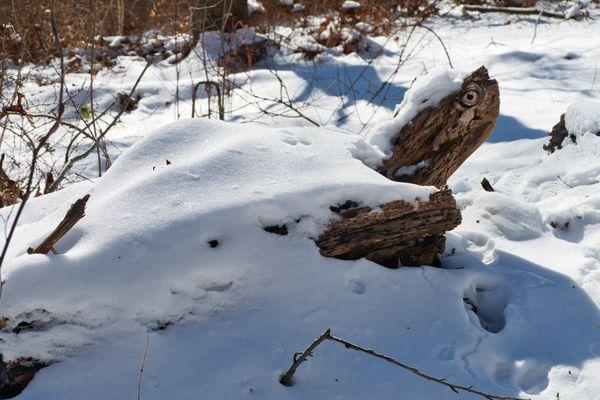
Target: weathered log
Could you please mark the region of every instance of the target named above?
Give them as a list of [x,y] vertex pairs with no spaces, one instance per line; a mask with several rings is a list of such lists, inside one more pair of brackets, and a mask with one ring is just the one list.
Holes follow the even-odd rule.
[[445,243],[444,233],[460,224],[461,216],[451,192],[445,188],[446,181],[459,166],[489,137],[499,113],[499,92],[497,82],[489,77],[487,70],[482,66],[468,76],[464,81],[460,90],[444,98],[437,107],[424,109],[409,123],[402,128],[395,139],[392,156],[385,160],[379,171],[390,179],[424,185],[432,185],[443,189],[431,195],[427,201],[418,201],[418,207],[404,201],[395,201],[379,205],[380,211],[374,212],[368,207],[350,208],[356,203],[348,202],[344,206],[331,209],[339,212],[342,218],[331,223],[315,241],[322,255],[343,259],[356,259],[364,257],[387,267],[397,267],[403,265],[439,265],[438,253],[443,252]]
[[53,246],[81,219],[85,216],[85,210],[86,204],[90,196],[89,193],[82,198],[73,203],[62,221],[58,225],[53,232],[49,234],[47,238],[38,246],[35,249],[30,247],[26,250],[30,254],[38,253],[39,254],[46,254],[51,251],[55,254],[57,253]]
[[482,66],[473,72],[465,79],[459,92],[446,96],[435,109],[430,107],[422,111],[409,123],[402,128],[395,140],[392,156],[385,160],[380,172],[392,180],[442,187],[459,166],[489,137],[499,114],[499,91],[497,82],[489,77],[487,69]]
[[438,265],[437,254],[444,250],[444,233],[456,227],[461,221],[461,216],[450,190],[442,190],[432,194],[427,201],[419,201],[417,206],[404,201],[394,201],[380,205],[380,211],[373,213],[370,207],[362,207],[343,211],[341,219],[335,221],[315,240],[322,255],[347,260],[364,257],[385,266],[393,268],[405,265]]

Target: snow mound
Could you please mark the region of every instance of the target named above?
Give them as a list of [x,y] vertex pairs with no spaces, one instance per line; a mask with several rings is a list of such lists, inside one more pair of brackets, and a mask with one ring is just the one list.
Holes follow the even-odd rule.
[[587,98],[579,97],[572,102],[567,109],[565,116],[565,123],[569,133],[579,136],[590,133],[596,135],[600,135],[600,101]]
[[[201,318],[239,304],[253,293],[269,291],[265,284],[257,284],[268,271],[263,264],[251,261],[253,253],[262,249],[252,247],[265,240],[285,240],[262,230],[266,226],[288,224],[291,236],[305,245],[309,252],[318,255],[318,249],[309,239],[334,215],[328,207],[350,199],[374,206],[380,203],[398,199],[414,202],[416,198],[426,199],[436,189],[389,181],[353,156],[364,143],[358,136],[305,128],[272,129],[258,125],[189,120],[172,124],[141,140],[122,155],[104,177],[92,183],[79,184],[53,195],[31,200],[11,248],[10,262],[4,270],[3,315],[15,324],[21,321],[44,320],[46,335],[36,335],[1,333],[0,338],[8,344],[2,351],[6,359],[27,355],[43,359],[61,358],[66,348],[86,344],[89,332],[120,331],[138,323],[155,330],[175,322]],[[60,220],[71,202],[86,193],[91,193],[85,217],[56,246],[61,255],[28,255],[24,249],[37,245]],[[212,241],[219,241],[213,249],[208,243]]]
[[477,220],[484,225],[489,224],[493,232],[510,240],[518,241],[523,240],[533,239],[541,235],[544,230],[544,225],[540,212],[535,206],[497,192],[483,192],[476,197],[471,209],[466,211],[467,219],[474,210],[479,216]]
[[416,79],[412,86],[406,93],[403,100],[396,108],[394,112],[394,119],[377,124],[365,134],[366,140],[374,147],[380,150],[385,157],[391,156],[394,140],[402,128],[418,115],[420,112],[429,107],[436,107],[443,98],[459,90],[467,73],[463,71],[454,70],[450,70],[438,67],[433,69],[427,74]]

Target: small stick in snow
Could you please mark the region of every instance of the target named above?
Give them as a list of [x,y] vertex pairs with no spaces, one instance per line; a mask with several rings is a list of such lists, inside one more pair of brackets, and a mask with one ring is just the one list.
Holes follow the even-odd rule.
[[38,247],[34,248],[29,247],[27,251],[30,254],[46,254],[51,251],[54,254],[58,254],[54,247],[55,244],[81,219],[85,216],[85,210],[86,204],[90,196],[89,193],[82,198],[73,203],[63,219],[55,229]]
[[149,335],[146,335],[145,346],[142,361],[140,367],[138,382],[137,387],[137,400],[141,400],[141,387],[143,372],[144,372],[145,362],[147,357],[149,341]]
[[504,396],[499,396],[477,390],[470,386],[464,386],[448,382],[443,378],[438,378],[425,374],[418,369],[398,361],[392,357],[378,353],[371,349],[365,348],[335,336],[331,335],[331,329],[327,329],[319,336],[301,353],[294,354],[293,364],[285,374],[280,377],[279,382],[286,386],[292,386],[292,379],[295,372],[301,363],[305,361],[309,357],[319,344],[326,340],[330,340],[342,344],[346,348],[364,353],[386,361],[409,371],[418,376],[427,380],[432,381],[450,388],[453,392],[458,394],[461,391],[471,393],[482,397],[489,400],[522,400],[519,398]]
[[282,376],[280,378],[279,382],[286,386],[292,386],[292,379],[295,372],[302,362],[304,362],[309,355],[312,355],[312,351],[322,342],[332,336],[329,328],[319,336],[298,356],[299,353],[294,354],[293,363],[287,372]]
[[557,178],[563,183],[570,188],[572,188],[574,187],[570,185],[566,182],[558,175],[557,174]]
[[495,192],[495,190],[489,181],[484,177],[482,181],[481,180],[481,185],[484,190],[488,192]]

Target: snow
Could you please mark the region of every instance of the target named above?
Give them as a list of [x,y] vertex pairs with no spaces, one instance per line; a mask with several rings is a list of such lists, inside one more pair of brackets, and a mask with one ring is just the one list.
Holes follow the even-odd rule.
[[394,111],[394,118],[376,125],[366,132],[365,137],[370,144],[380,150],[385,157],[391,156],[394,141],[401,129],[415,117],[420,112],[429,107],[436,107],[442,99],[451,94],[458,91],[467,73],[456,70],[450,70],[439,67],[418,78],[406,93],[402,102],[398,105]]
[[[301,112],[324,127],[317,129],[281,104],[266,100],[259,105],[277,115],[266,116],[254,105],[258,100],[240,91],[232,100],[231,125],[203,120],[168,123],[191,115],[190,88],[205,76],[200,62],[190,57],[173,67],[164,62],[151,66],[139,87],[140,105],[109,134],[109,149],[116,162],[103,178],[75,183],[56,193],[33,199],[26,209],[5,270],[1,314],[9,316],[9,328],[20,320],[39,320],[44,329],[16,334],[1,330],[3,358],[30,355],[61,361],[39,371],[20,399],[134,399],[146,334],[150,342],[142,384],[142,398],[378,399],[403,398],[416,399],[477,398],[454,393],[373,358],[325,342],[297,372],[295,386],[283,387],[276,379],[291,363],[292,355],[329,326],[336,335],[394,357],[435,376],[497,394],[536,399],[600,399],[600,137],[595,135],[600,95],[596,70],[600,51],[598,13],[591,19],[564,21],[540,18],[534,41],[534,18],[481,14],[472,19],[434,20],[432,27],[443,40],[457,70],[468,72],[484,64],[500,85],[501,113],[490,139],[467,160],[448,182],[462,211],[463,223],[448,234],[442,269],[428,267],[387,270],[365,260],[347,261],[323,258],[310,237],[331,217],[328,206],[352,197],[370,204],[400,196],[413,197],[415,188],[389,183],[363,164],[378,165],[395,133],[420,109],[416,100],[451,93],[464,73],[449,70],[440,44],[424,31],[417,31],[408,48],[414,50],[394,76],[401,45],[386,37],[368,38],[373,53],[343,55],[339,49],[325,49],[314,63],[293,52],[277,54],[278,75]],[[91,192],[87,215],[57,245],[60,255],[26,255],[25,248],[40,241],[64,215],[70,203]],[[116,90],[128,90],[146,62],[142,59],[122,56],[115,67],[97,73],[97,109],[111,103]],[[260,64],[234,77],[237,84],[266,98],[278,98],[282,90],[273,74]],[[577,134],[577,142],[548,155],[541,147],[548,141],[547,133],[565,111],[568,127]],[[57,85],[26,86],[27,101],[51,104]],[[264,232],[262,226],[289,223],[290,235],[280,236]],[[307,38],[281,27],[292,48],[307,43]],[[98,174],[92,158],[74,171],[89,178]],[[68,87],[82,87],[89,74],[70,74]],[[59,164],[65,148],[59,146],[43,165]],[[197,109],[206,115],[208,98],[200,89]],[[485,176],[497,192],[485,193],[479,184]],[[389,78],[390,84],[371,102],[376,90]],[[209,247],[208,240],[220,240],[216,248]]]
[[565,124],[569,133],[578,136],[586,134],[591,134],[600,135],[600,101],[582,97],[578,97],[567,109],[565,116]]
[[428,160],[424,160],[414,165],[405,166],[398,169],[395,174],[396,177],[400,177],[404,175],[411,175],[413,174],[417,171],[429,165],[429,161]]
[[293,4],[293,0],[279,0],[279,3],[286,6],[292,6]]
[[256,0],[248,0],[248,14],[251,14],[257,12],[263,12],[265,11],[264,7],[260,1]]
[[360,3],[355,1],[350,0],[346,0],[342,5],[342,9],[346,10],[351,9],[356,9],[361,7]]
[[[435,189],[389,181],[354,157],[356,143],[363,142],[359,136],[330,132],[325,135],[318,129],[271,129],[250,124],[241,125],[190,119],[171,124],[142,139],[121,156],[104,177],[93,183],[73,186],[67,199],[62,193],[35,200],[30,210],[43,208],[48,215],[41,218],[26,214],[14,245],[11,263],[3,270],[3,278],[10,282],[3,294],[3,315],[18,321],[20,314],[44,310],[61,323],[75,321],[78,328],[70,338],[75,344],[84,341],[77,333],[91,334],[84,328],[136,323],[151,327],[159,321],[170,322],[186,320],[188,314],[202,314],[238,305],[238,301],[259,288],[251,275],[253,270],[260,275],[260,266],[251,266],[246,248],[228,255],[230,266],[203,264],[204,252],[219,254],[207,245],[209,240],[218,239],[224,248],[241,242],[240,236],[259,242],[267,235],[260,227],[288,224],[294,237],[310,246],[309,236],[316,235],[334,215],[328,207],[351,199],[373,207],[387,201],[426,199]],[[37,244],[64,215],[65,205],[88,192],[92,194],[85,217],[58,249],[62,256],[29,255],[23,250]],[[61,347],[47,346],[42,349],[9,334],[2,337],[10,350],[4,356],[11,357],[23,354],[45,360],[60,355]],[[45,281],[46,290],[37,291],[35,296],[25,295],[32,284],[39,279]],[[218,292],[218,299],[211,303],[211,292]],[[310,253],[319,254],[315,245]],[[120,315],[118,322],[110,314]],[[187,240],[178,239],[184,232]]]

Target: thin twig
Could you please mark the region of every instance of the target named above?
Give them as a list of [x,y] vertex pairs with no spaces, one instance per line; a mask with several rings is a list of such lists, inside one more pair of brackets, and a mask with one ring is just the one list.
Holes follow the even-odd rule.
[[[428,31],[434,35],[441,45],[444,51],[448,61],[450,68],[454,68],[448,51],[445,45],[445,44],[439,35],[431,28],[427,26],[420,23],[418,24],[414,24],[414,26],[424,29]],[[406,26],[413,26],[413,24],[410,24]]]
[[138,77],[121,109],[111,122],[96,139],[94,143],[85,151],[79,155],[69,159],[58,174],[52,185],[48,188],[46,188],[45,193],[50,193],[56,191],[68,172],[69,172],[75,163],[88,157],[96,148],[101,140],[117,122],[127,108],[132,97],[137,87],[148,68],[153,64],[149,60]]
[[146,337],[144,351],[139,373],[137,388],[137,400],[141,400],[141,387],[143,374],[148,351],[149,339],[149,335],[146,335]]
[[331,335],[331,329],[327,329],[319,336],[297,357],[298,353],[294,354],[293,364],[285,374],[280,377],[280,383],[287,386],[291,386],[294,373],[302,362],[306,361],[306,358],[311,355],[318,345],[324,341],[329,340],[342,344],[346,348],[364,353],[386,361],[402,368],[422,378],[445,386],[457,394],[461,391],[477,395],[489,400],[522,400],[519,398],[504,396],[500,396],[480,391],[473,388],[473,386],[464,386],[448,382],[443,378],[437,378],[422,372],[418,369],[398,361],[394,358],[377,352],[371,349],[365,348],[335,336]]
[[558,175],[557,174],[557,178],[563,183],[570,188],[574,188],[566,182]]
[[[195,105],[196,101],[197,91],[200,85],[204,84],[207,91],[208,92],[211,86],[215,88],[217,93],[218,102],[219,108],[219,119],[224,121],[224,110],[221,106],[222,102],[221,96],[221,90],[218,84],[214,81],[209,80],[205,80],[197,83],[193,86],[192,91],[192,113],[191,117],[194,118],[195,116]],[[208,112],[209,119],[211,114],[210,109],[210,95],[208,99],[209,103],[209,114]]]

